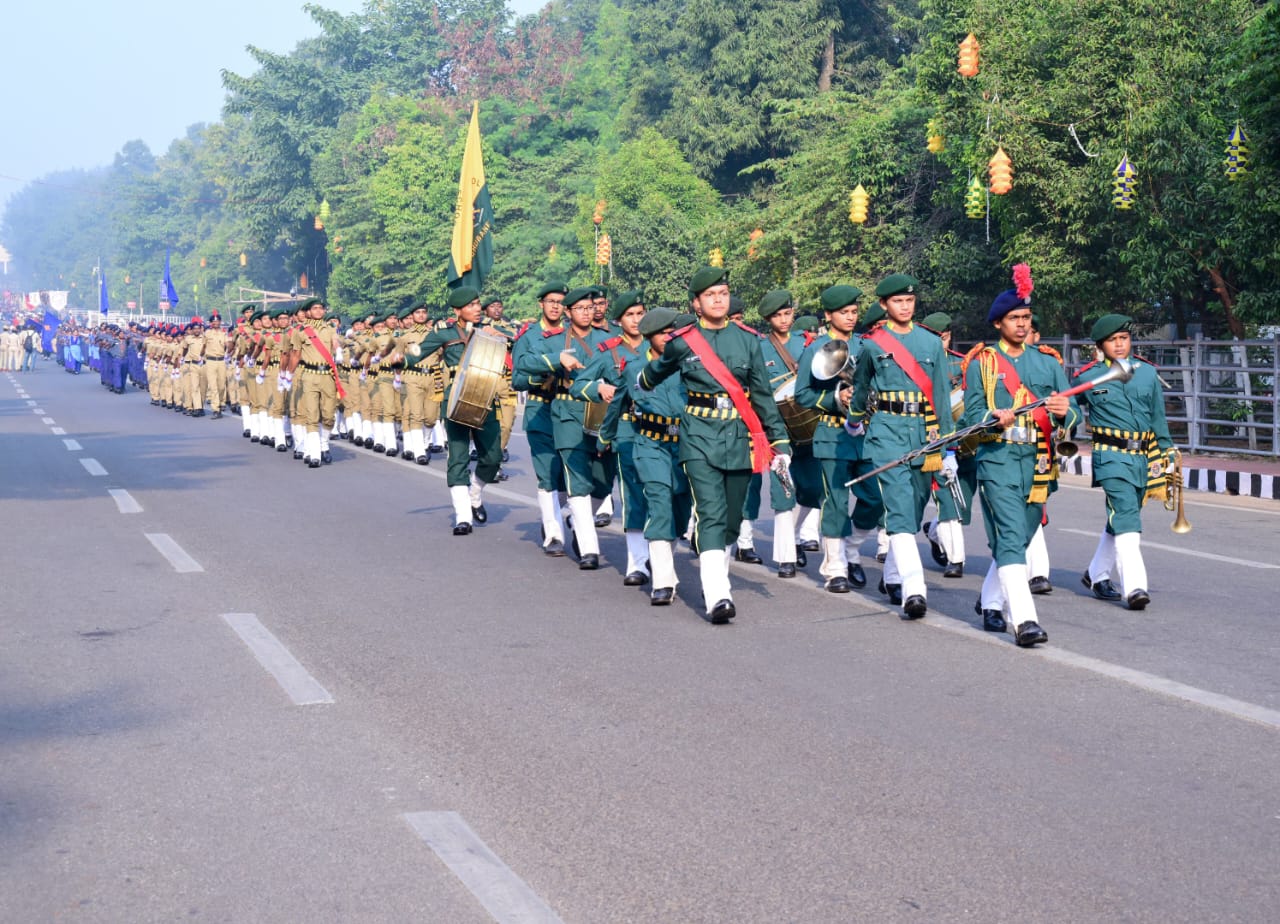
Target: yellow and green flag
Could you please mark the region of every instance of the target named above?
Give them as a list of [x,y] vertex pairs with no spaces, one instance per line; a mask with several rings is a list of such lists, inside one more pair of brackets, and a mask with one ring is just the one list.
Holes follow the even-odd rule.
[[494,215],[484,173],[478,117],[478,103],[474,103],[463,157],[447,281],[449,287],[471,286],[483,291],[483,284],[492,267]]

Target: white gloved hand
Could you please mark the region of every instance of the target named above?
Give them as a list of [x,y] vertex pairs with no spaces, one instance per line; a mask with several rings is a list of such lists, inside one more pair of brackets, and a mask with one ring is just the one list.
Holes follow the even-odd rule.
[[282,392],[286,390],[286,382],[284,373],[278,373],[276,387],[278,392]]
[[789,480],[790,474],[790,467],[791,455],[784,453],[777,453],[773,458],[771,465],[771,469],[781,480],[785,481]]
[[265,372],[260,371],[255,375],[255,380],[256,384],[261,385],[265,383]]
[[402,386],[402,380],[400,375],[396,374],[393,379],[393,389],[397,391],[401,390]]
[[865,435],[865,425],[862,421],[856,422],[845,421],[844,430],[852,437],[859,437]]
[[249,368],[253,368],[255,365],[255,361],[252,357],[248,357],[245,364]]
[[343,351],[341,347],[336,347],[333,355],[335,363],[339,363],[339,364],[343,362],[344,355]]
[[958,475],[958,462],[954,452],[947,452],[942,459],[942,469],[943,477],[948,481],[954,480]]

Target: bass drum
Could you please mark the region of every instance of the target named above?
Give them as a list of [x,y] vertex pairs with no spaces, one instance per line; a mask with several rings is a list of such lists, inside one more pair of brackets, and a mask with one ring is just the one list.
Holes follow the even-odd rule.
[[774,397],[792,443],[796,445],[807,445],[812,443],[821,415],[816,409],[806,408],[798,404],[795,399],[795,388],[796,380],[793,376],[775,390]]
[[480,327],[473,332],[458,366],[448,398],[446,416],[451,421],[472,428],[481,428],[503,383],[507,351],[507,338]]

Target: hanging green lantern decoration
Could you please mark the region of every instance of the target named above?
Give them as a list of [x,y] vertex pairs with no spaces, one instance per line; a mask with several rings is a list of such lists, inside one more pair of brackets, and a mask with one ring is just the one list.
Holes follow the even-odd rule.
[[1134,197],[1134,184],[1136,180],[1136,171],[1128,160],[1126,152],[1113,172],[1113,205],[1118,210],[1127,210],[1131,209]]
[[1248,172],[1248,159],[1247,136],[1237,122],[1227,142],[1225,165],[1225,172],[1228,179],[1234,181],[1239,179]]
[[965,196],[964,206],[967,217],[971,219],[983,219],[986,214],[985,199],[983,186],[976,175],[972,177]]

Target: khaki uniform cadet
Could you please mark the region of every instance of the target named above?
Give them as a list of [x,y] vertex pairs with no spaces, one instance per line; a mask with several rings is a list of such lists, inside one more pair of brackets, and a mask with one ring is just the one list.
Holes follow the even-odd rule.
[[188,324],[183,341],[181,385],[184,405],[188,416],[203,416],[204,393],[205,394],[203,369],[204,363],[204,326],[202,318],[196,317]]
[[372,448],[374,441],[374,420],[372,400],[374,377],[369,374],[368,369],[373,352],[375,336],[374,327],[379,315],[376,311],[366,310],[361,328],[353,331],[350,337],[352,346],[351,363],[357,370],[358,398],[360,418],[360,426],[356,430],[352,441],[356,446]]
[[249,304],[243,308],[232,337],[229,352],[230,363],[229,406],[238,406],[242,425],[242,434],[244,438],[251,438],[251,400],[249,386],[253,378],[252,372],[244,369],[245,354],[252,342],[253,331],[252,318],[257,309],[257,305]]
[[[966,377],[964,427],[995,419],[1001,428],[1000,433],[979,443],[977,451],[978,491],[993,559],[981,595],[985,629],[1000,632],[1011,624],[1017,644],[1026,648],[1048,640],[1039,622],[1027,579],[1026,548],[1039,524],[1049,492],[1056,489],[1058,470],[1051,427],[1070,428],[1080,419],[1074,400],[1063,396],[1049,397],[1068,388],[1063,366],[1025,343],[1030,330],[1030,297],[1009,289],[995,297],[987,318],[1000,334],[999,343],[981,350],[971,362]],[[1042,397],[1050,398],[1041,413],[1014,414],[1014,409]]]
[[165,332],[163,337],[164,343],[159,349],[157,357],[160,367],[162,406],[179,411],[185,410],[179,387],[180,381],[181,346],[179,329],[171,325]]
[[289,319],[285,334],[285,354],[282,360],[282,377],[285,383],[286,405],[286,446],[293,448],[293,458],[298,461],[304,458],[302,434],[299,419],[299,406],[301,398],[301,377],[294,375],[290,367],[293,340],[295,336],[301,329],[307,317],[307,310],[303,307],[310,299],[295,305],[286,312]]
[[339,365],[345,396],[341,402],[345,426],[341,435],[350,442],[362,441],[366,404],[366,395],[360,379],[361,371],[359,358],[360,338],[364,329],[364,319],[359,316],[361,310],[353,309],[353,320],[340,329],[340,341],[343,355]]
[[[402,379],[404,458],[426,466],[430,461],[430,453],[427,442],[426,419],[426,406],[429,394],[434,390],[430,374],[425,367],[420,368],[415,364],[406,364]],[[426,305],[420,300],[413,300],[400,314],[402,319],[401,342],[405,344],[421,342],[432,330]]]
[[[918,281],[904,274],[892,274],[878,285],[875,292],[886,315],[886,323],[863,337],[856,362],[849,416],[857,435],[863,431],[869,396],[873,389],[878,395],[877,411],[865,427],[865,448],[874,468],[892,462],[907,453],[955,430],[949,407],[949,362],[938,336],[913,324]],[[904,616],[913,620],[927,613],[927,592],[915,537],[931,492],[933,473],[943,468],[940,451],[892,468],[878,475],[890,550],[900,577]]]
[[258,356],[265,334],[264,329],[268,313],[265,308],[256,308],[250,317],[250,326],[248,332],[244,334],[237,348],[244,391],[248,401],[249,411],[245,425],[252,443],[259,443],[267,434],[267,414],[268,394],[260,379],[261,367]]
[[376,380],[377,397],[382,427],[382,439],[375,447],[382,444],[384,455],[395,456],[399,452],[396,428],[401,415],[402,405],[401,391],[404,366],[403,357],[398,351],[401,345],[398,312],[391,310],[384,313],[384,331],[378,339],[377,344],[379,359]]
[[537,362],[530,367],[538,370],[531,374],[522,370],[522,358],[529,352],[541,352],[543,340],[563,335],[563,299],[568,290],[561,282],[544,284],[538,291],[540,318],[535,322],[525,324],[518,333],[512,348],[513,388],[527,393],[523,425],[537,482],[537,493],[542,529],[542,548],[549,557],[562,557],[564,553],[564,531],[559,494],[564,491],[564,471],[555,450],[551,406],[557,388],[558,376],[544,371]]
[[[938,516],[925,525],[925,530],[935,562],[944,569],[943,576],[947,578],[962,578],[966,555],[963,528],[971,522],[972,502],[976,490],[977,466],[973,445],[962,445],[955,448],[957,465],[954,489],[944,472],[934,478],[932,496]],[[942,312],[935,312],[924,318],[921,326],[938,334],[947,352],[949,363],[948,374],[952,396],[963,396],[963,368],[966,357],[950,350],[952,317]],[[955,491],[959,492],[964,504],[957,504]]]
[[[648,544],[648,559],[652,577],[651,604],[657,606],[671,604],[678,583],[674,565],[674,546],[677,536],[682,533],[692,513],[692,499],[687,478],[679,462],[679,421],[687,399],[679,376],[672,376],[650,391],[640,390],[636,375],[624,375],[625,397],[614,397],[602,436],[621,415],[614,413],[613,405],[625,406],[632,419],[631,459],[643,493],[645,515],[643,535]],[[646,312],[639,322],[639,332],[650,340],[648,348],[637,360],[643,365],[662,355],[674,326],[693,323],[695,319],[686,315],[681,322],[675,310],[659,307]],[[624,517],[629,516],[630,506],[624,506]],[[624,493],[624,505],[630,496]]]
[[[473,522],[483,524],[488,520],[483,503],[483,487],[496,481],[501,462],[500,427],[493,409],[489,407],[479,427],[474,428],[450,419],[445,424],[448,437],[448,459],[447,480],[455,514],[454,536],[472,534]],[[482,315],[478,290],[462,285],[449,293],[448,303],[455,313],[454,324],[439,326],[417,344],[417,355],[408,355],[403,359],[408,369],[422,362],[430,362],[437,352],[451,375],[456,371],[471,337],[479,326]],[[474,475],[470,469],[470,457],[473,444],[478,457]],[[450,389],[457,384],[451,381]]]
[[646,360],[648,344],[640,332],[640,324],[646,312],[642,290],[630,290],[618,294],[610,305],[608,318],[618,324],[618,334],[605,340],[597,349],[608,355],[603,374],[610,383],[623,389],[609,405],[598,441],[599,447],[615,460],[620,488],[627,559],[623,582],[627,587],[648,584],[649,549],[643,532],[647,514],[644,492],[633,458],[634,424],[629,395],[625,389],[628,368],[636,368]]
[[207,392],[208,402],[213,411],[213,420],[222,418],[222,407],[228,403],[226,361],[229,342],[226,332],[221,328],[221,318],[215,310],[210,316],[208,329],[205,333],[205,343],[204,354],[205,362],[204,371],[207,382]]
[[[801,357],[797,367],[796,400],[801,406],[814,409],[821,415],[813,439],[813,453],[821,470],[823,493],[820,532],[824,556],[820,571],[829,592],[846,594],[852,587],[865,588],[867,579],[860,561],[860,546],[865,537],[877,528],[884,514],[877,481],[867,480],[850,487],[845,482],[873,468],[865,453],[865,435],[853,435],[844,427],[852,389],[843,378],[819,379],[813,375],[813,361],[825,345],[833,340],[847,343],[849,362],[855,362],[861,343],[854,335],[858,322],[858,300],[863,293],[856,286],[841,284],[826,288],[819,297],[827,323],[827,332],[813,341]],[[850,517],[851,493],[855,504]]]
[[339,388],[336,364],[341,351],[337,334],[325,318],[325,306],[319,298],[311,298],[302,303],[307,319],[292,332],[287,363],[287,373],[297,378],[300,395],[295,423],[299,431],[294,443],[311,469],[331,462],[328,435],[335,422]]
[[557,381],[555,396],[551,403],[552,438],[562,466],[580,570],[597,570],[599,566],[599,547],[591,498],[599,483],[597,439],[584,430],[586,403],[611,401],[616,387],[601,378],[611,357],[598,349],[609,337],[606,332],[592,326],[593,309],[591,288],[577,288],[564,296],[570,320],[561,333],[547,336],[519,356],[514,371],[529,376],[554,377]]
[[[158,406],[162,404],[162,384],[160,366],[160,354],[164,341],[162,334],[162,328],[153,327],[144,341],[144,347],[145,361],[148,379],[148,389],[151,406]],[[165,374],[167,378],[167,368]]]
[[[1082,582],[1102,599],[1123,598],[1130,610],[1143,610],[1149,603],[1149,584],[1140,546],[1142,508],[1150,498],[1165,500],[1167,488],[1167,470],[1177,464],[1177,455],[1165,416],[1163,387],[1154,366],[1131,355],[1130,317],[1110,313],[1094,323],[1090,336],[1105,357],[1084,367],[1076,374],[1072,385],[1088,382],[1108,371],[1114,362],[1128,361],[1134,375],[1128,382],[1114,381],[1084,393],[1081,399],[1087,406],[1092,443],[1092,483],[1105,489],[1107,521],[1094,556]],[[1122,586],[1117,593],[1111,580],[1114,572]]]
[[394,424],[389,424],[383,408],[384,391],[381,380],[381,367],[383,358],[391,348],[394,339],[387,326],[388,313],[383,311],[375,315],[365,342],[366,347],[364,355],[365,383],[369,398],[369,418],[371,434],[365,441],[365,447],[379,453],[385,453],[387,439],[395,443]]
[[[768,465],[783,473],[789,464],[790,444],[769,384],[758,336],[747,327],[728,321],[730,295],[724,267],[704,267],[694,274],[688,287],[692,309],[701,316],[696,324],[676,329],[661,355],[640,370],[638,387],[649,391],[678,373],[688,396],[680,420],[680,458],[690,485],[694,506],[693,546],[698,556],[706,616],[714,624],[724,624],[736,615],[729,581],[727,548],[737,536],[753,469]],[[751,434],[727,388],[743,391],[763,430]],[[734,381],[721,383],[709,369],[706,361],[718,359]],[[770,450],[778,454],[770,461]]]
[[[508,352],[502,384],[499,391],[497,409],[500,423],[502,454],[503,463],[509,461],[508,445],[513,430],[518,404],[518,394],[512,385],[512,373],[513,369],[511,353],[517,329],[503,317],[504,306],[501,299],[494,298],[487,301],[483,307],[485,314],[483,323],[506,338],[508,342]],[[505,480],[506,475],[500,471],[498,480]]]
[[[797,443],[793,440],[790,473],[792,484],[790,491],[784,488],[776,473],[769,473],[770,507],[773,511],[773,558],[780,578],[795,577],[797,564],[806,564],[796,540],[796,523],[822,504],[821,472],[813,454],[811,442]],[[799,360],[808,342],[804,335],[793,331],[794,311],[791,295],[787,290],[774,290],[763,297],[757,309],[763,325],[761,348],[773,393],[796,376]],[[752,522],[759,516],[764,478],[760,475],[753,475],[738,539],[736,560],[761,563],[760,556],[752,550]]]
[[266,429],[261,442],[279,452],[287,452],[285,420],[287,379],[281,379],[281,363],[286,350],[285,335],[288,322],[287,309],[275,308],[269,313],[270,325],[264,325],[263,337],[259,344],[257,361],[259,386],[265,391],[266,407]]

